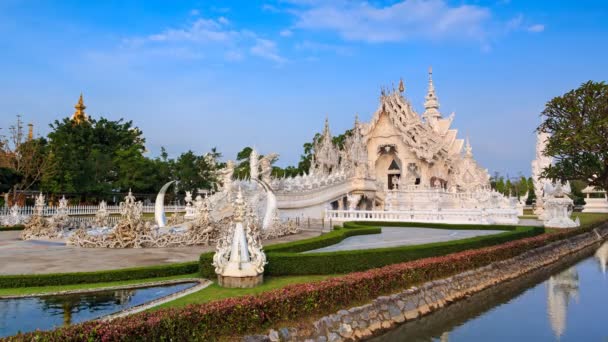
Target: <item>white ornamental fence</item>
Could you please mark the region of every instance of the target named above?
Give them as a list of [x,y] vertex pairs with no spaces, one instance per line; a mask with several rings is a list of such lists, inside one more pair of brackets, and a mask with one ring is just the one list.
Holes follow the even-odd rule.
[[441,210],[409,210],[389,211],[367,210],[326,210],[326,219],[333,222],[356,221],[401,222],[421,222],[444,223],[469,224],[518,224],[518,219],[517,210],[513,209],[445,209]]
[[[96,205],[77,205],[75,206],[68,206],[68,216],[94,216],[100,207]],[[165,212],[171,213],[176,212],[180,213],[185,212],[185,206],[181,205],[178,206],[174,205],[165,205]],[[35,210],[34,206],[19,207],[19,214],[23,216],[32,216]],[[45,206],[43,213],[44,216],[52,216],[57,213],[57,206]],[[120,215],[120,210],[119,205],[108,205],[107,210],[110,215]],[[154,205],[143,205],[143,213],[154,213],[155,209]],[[10,213],[10,207],[2,207],[0,210],[0,216],[9,215]]]

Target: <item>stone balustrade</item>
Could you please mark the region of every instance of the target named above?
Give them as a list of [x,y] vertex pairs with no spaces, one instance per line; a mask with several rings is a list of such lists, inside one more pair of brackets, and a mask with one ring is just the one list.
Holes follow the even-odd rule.
[[369,210],[326,210],[326,219],[334,222],[357,221],[374,221],[397,222],[424,222],[447,223],[472,224],[518,224],[517,209],[444,209],[442,210],[407,210],[391,211]]

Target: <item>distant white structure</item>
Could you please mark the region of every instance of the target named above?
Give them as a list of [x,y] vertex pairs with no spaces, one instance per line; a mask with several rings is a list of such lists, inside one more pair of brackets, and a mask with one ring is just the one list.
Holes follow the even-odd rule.
[[[608,213],[608,200],[606,195],[606,191],[595,187],[589,186],[582,190],[582,193],[586,195],[584,208],[582,212],[587,213]],[[595,193],[596,197],[590,197]]]

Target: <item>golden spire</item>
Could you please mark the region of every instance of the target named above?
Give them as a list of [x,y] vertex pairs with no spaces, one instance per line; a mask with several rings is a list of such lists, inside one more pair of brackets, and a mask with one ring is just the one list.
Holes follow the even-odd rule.
[[34,124],[30,123],[28,125],[28,141],[34,140],[33,139],[33,125]]
[[87,121],[87,116],[85,112],[83,111],[87,108],[84,104],[83,98],[83,94],[81,92],[78,102],[74,107],[76,109],[72,117],[72,120],[77,124],[79,124],[85,121]]

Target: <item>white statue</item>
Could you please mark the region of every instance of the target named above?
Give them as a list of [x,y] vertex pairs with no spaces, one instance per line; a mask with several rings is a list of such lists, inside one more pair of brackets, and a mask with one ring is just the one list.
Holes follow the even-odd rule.
[[225,167],[219,172],[221,176],[222,180],[222,191],[226,193],[229,193],[232,187],[233,180],[232,180],[234,172],[235,167],[235,163],[231,160],[228,160]]
[[570,228],[579,226],[580,222],[575,221],[571,218],[573,206],[573,201],[568,196],[571,191],[570,183],[567,181],[564,185],[560,182],[553,183],[546,180],[544,187],[543,210],[543,219],[545,227],[560,228]]
[[[246,216],[246,210],[245,203],[240,187],[233,205],[234,205],[233,227],[232,232],[219,240],[213,260],[213,264],[218,275],[218,281],[222,286],[231,287],[250,287],[261,283],[265,264],[266,264],[266,258],[261,246],[259,236],[259,231],[255,226],[255,220],[251,219],[250,215]],[[253,285],[246,280],[253,280]]]
[[253,181],[254,180],[259,178],[259,155],[255,149],[252,149],[249,160],[250,164],[250,177]]
[[547,144],[547,140],[549,139],[550,135],[546,133],[540,132],[537,134],[536,149],[536,158],[532,162],[532,177],[536,198],[536,202],[534,212],[540,219],[543,219],[543,201],[545,196],[543,193],[547,180],[542,177],[541,175],[544,169],[552,164],[552,158],[544,154]]
[[260,159],[261,177],[261,179],[268,184],[271,184],[272,163],[277,160],[279,155],[275,153],[271,153],[267,155]]
[[107,209],[107,204],[106,202],[102,200],[99,204],[98,209],[95,216],[95,224],[99,227],[107,227],[109,223],[109,213]]

